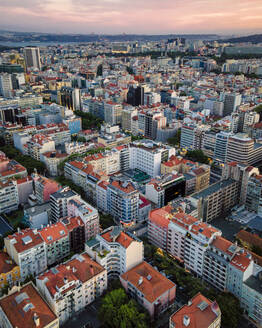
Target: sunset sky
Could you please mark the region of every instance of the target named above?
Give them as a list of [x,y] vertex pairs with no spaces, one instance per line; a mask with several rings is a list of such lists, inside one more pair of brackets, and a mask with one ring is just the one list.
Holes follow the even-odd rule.
[[262,33],[262,0],[44,0],[0,0],[0,11],[1,15],[0,24],[0,29],[62,33],[140,33],[156,34],[167,33],[204,33],[237,34]]

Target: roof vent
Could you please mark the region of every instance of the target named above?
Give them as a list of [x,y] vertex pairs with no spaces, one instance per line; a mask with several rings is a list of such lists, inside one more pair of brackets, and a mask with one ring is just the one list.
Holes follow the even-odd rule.
[[138,285],[141,285],[143,282],[143,278],[142,276],[139,278]]
[[152,276],[150,275],[149,276],[148,274],[147,279],[149,282],[152,278]]
[[41,326],[40,325],[40,318],[35,312],[33,318],[36,328],[37,327]]
[[184,315],[183,320],[183,325],[187,327],[189,326],[190,322],[190,318],[186,315]]

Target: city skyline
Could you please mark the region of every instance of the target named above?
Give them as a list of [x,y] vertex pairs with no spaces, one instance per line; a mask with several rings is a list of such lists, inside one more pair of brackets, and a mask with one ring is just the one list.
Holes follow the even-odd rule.
[[149,0],[143,3],[137,0],[132,1],[122,0],[99,0],[95,2],[88,0],[49,0],[44,3],[38,0],[26,0],[22,2],[15,0],[8,2],[0,0],[0,9],[2,14],[0,28],[13,30],[41,32],[68,33],[79,33],[83,34],[94,33],[100,33],[115,34],[119,33],[154,34],[179,33],[206,33],[229,34],[244,34],[261,32],[262,5],[260,0],[250,0],[230,1],[222,0],[218,2],[211,0],[165,0],[161,2],[154,0]]

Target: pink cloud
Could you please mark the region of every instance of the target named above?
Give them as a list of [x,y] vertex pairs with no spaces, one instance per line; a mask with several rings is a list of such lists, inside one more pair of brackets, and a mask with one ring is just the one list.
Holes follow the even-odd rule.
[[262,30],[261,20],[262,16],[262,5],[261,0],[164,0],[148,0],[144,1],[138,0],[50,0],[43,1],[35,0],[14,0],[10,1],[0,0],[1,27],[8,26],[13,22],[12,26],[26,30],[54,32],[68,32],[87,33],[91,32],[106,33],[178,33],[229,33],[234,32],[245,33]]

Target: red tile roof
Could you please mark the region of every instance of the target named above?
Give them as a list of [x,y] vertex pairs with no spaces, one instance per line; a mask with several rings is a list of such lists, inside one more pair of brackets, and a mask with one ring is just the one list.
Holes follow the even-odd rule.
[[142,262],[130,270],[120,276],[122,279],[129,282],[138,290],[144,295],[145,299],[151,303],[155,302],[159,297],[168,291],[176,287],[176,285],[168,279],[146,262]]
[[[58,318],[56,316],[53,312],[48,305],[40,295],[35,288],[32,283],[31,283],[21,288],[20,292],[16,292],[0,300],[0,305],[7,317],[13,327],[22,328],[35,328],[34,316],[38,316],[40,323],[38,328],[42,328],[46,327]],[[29,304],[33,304],[30,309]]]
[[[183,327],[192,328],[209,328],[214,322],[220,314],[220,310],[216,302],[212,302],[200,293],[199,293],[194,297],[192,298],[190,303],[182,307],[176,312],[171,316],[171,320],[175,327],[176,328],[185,328]],[[188,319],[189,323],[186,327],[183,322],[186,315]]]
[[64,225],[63,226],[62,222],[58,222],[54,224],[53,224],[48,227],[44,228],[43,229],[39,231],[44,241],[48,244],[54,243],[56,241],[67,236],[68,236],[68,232]]
[[26,229],[19,232],[14,233],[13,235],[9,235],[7,238],[10,240],[15,239],[16,242],[13,245],[17,252],[20,253],[25,251],[31,248],[39,245],[43,243],[44,243],[44,241],[39,233],[40,232],[34,232],[34,231],[30,229]]
[[105,239],[106,241],[110,243],[113,242],[119,243],[122,246],[127,249],[131,244],[134,240],[134,239],[124,232],[122,230],[114,242],[113,239],[113,237],[111,235],[111,231],[108,231],[108,232],[101,234],[101,237]]
[[[52,269],[40,275],[37,279],[41,280],[45,280],[45,284],[49,292],[53,297],[57,292],[56,287],[60,288],[64,286],[67,282],[76,281],[86,282],[95,276],[101,273],[106,270],[102,266],[91,259],[88,254],[84,253],[80,255],[75,255],[72,259],[65,263],[55,267],[56,271],[52,270]],[[74,288],[74,285],[67,289],[62,292],[65,293],[70,289]]]
[[149,215],[149,219],[151,222],[164,229],[168,229],[169,220],[168,216],[168,212],[167,212],[163,209],[159,208],[161,209],[155,209],[151,211],[150,211]]
[[243,272],[245,272],[248,267],[250,264],[252,260],[252,257],[246,250],[242,249],[236,254],[235,254],[230,263],[233,266]]

